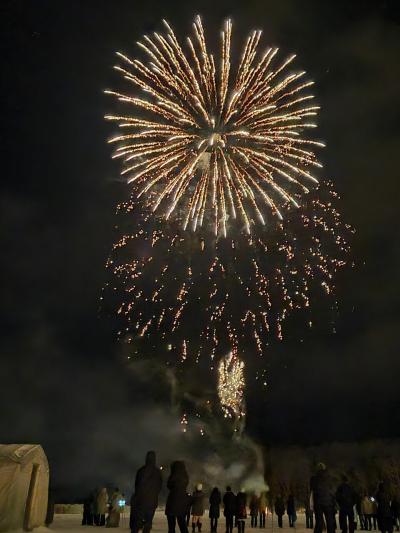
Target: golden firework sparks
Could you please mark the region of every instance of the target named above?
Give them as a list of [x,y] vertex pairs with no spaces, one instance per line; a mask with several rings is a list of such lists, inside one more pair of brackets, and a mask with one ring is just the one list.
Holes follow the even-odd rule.
[[228,235],[228,220],[240,219],[249,234],[253,223],[265,224],[269,210],[278,218],[283,218],[283,210],[288,203],[298,207],[299,197],[318,181],[310,169],[321,167],[314,152],[322,143],[304,137],[303,133],[316,125],[308,120],[317,114],[319,107],[310,103],[314,97],[307,92],[313,82],[304,80],[305,72],[293,72],[288,69],[295,56],[279,61],[277,48],[269,48],[261,53],[259,44],[262,32],[254,30],[246,40],[238,67],[234,70],[231,63],[232,22],[228,19],[221,33],[221,49],[218,61],[208,50],[202,21],[198,15],[193,24],[194,37],[187,37],[187,51],[181,44],[169,24],[164,20],[166,34],[154,33],[137,43],[146,56],[146,61],[132,60],[124,54],[118,53],[121,64],[114,67],[132,86],[127,92],[105,91],[133,109],[133,114],[107,115],[107,119],[116,121],[122,131],[108,141],[117,145],[114,156],[124,161],[122,173],[133,187],[137,198],[143,198],[155,212],[161,210],[165,219],[170,219],[179,208],[186,213],[182,222],[185,229],[190,226],[195,230],[209,220],[215,234]]

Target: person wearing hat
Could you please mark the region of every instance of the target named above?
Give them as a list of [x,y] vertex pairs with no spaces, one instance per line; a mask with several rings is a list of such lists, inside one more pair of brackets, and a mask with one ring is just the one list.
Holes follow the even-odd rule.
[[204,499],[205,497],[203,491],[203,487],[200,482],[196,487],[196,489],[192,496],[192,529],[193,533],[196,531],[196,525],[199,533],[201,532],[202,524],[202,518],[204,514]]

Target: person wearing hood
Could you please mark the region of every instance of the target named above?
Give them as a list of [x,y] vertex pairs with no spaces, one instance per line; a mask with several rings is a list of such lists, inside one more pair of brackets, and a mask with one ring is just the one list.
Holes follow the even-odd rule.
[[186,521],[186,517],[188,506],[188,500],[187,487],[189,483],[189,480],[184,461],[174,461],[171,466],[171,472],[167,482],[167,487],[169,491],[166,504],[165,512],[168,522],[168,533],[175,533],[175,526],[177,521],[181,533],[188,533],[188,529]]
[[202,518],[204,514],[204,502],[205,496],[202,489],[203,488],[200,482],[196,487],[196,489],[192,496],[192,529],[193,533],[195,533],[197,525],[198,532],[201,532],[202,526]]
[[216,533],[217,531],[218,520],[220,516],[221,493],[217,487],[214,487],[211,493],[209,500],[210,507],[209,508],[209,514],[211,530],[211,533]]
[[226,533],[232,533],[235,513],[236,511],[236,496],[232,491],[230,486],[226,486],[226,492],[223,498],[224,510],[224,514],[226,521]]
[[328,472],[324,463],[319,463],[317,466],[317,471],[310,481],[310,488],[312,493],[314,514],[315,514],[315,524],[314,533],[322,533],[324,526],[324,518],[325,520],[327,533],[335,533],[335,493],[333,487],[333,482]]
[[162,477],[160,468],[156,466],[156,455],[154,451],[149,451],[146,456],[145,465],[138,470],[136,475],[134,492],[131,499],[131,503],[130,526],[132,533],[136,533],[143,528],[143,533],[147,533],[151,530],[154,514],[158,504],[158,499],[162,484]]
[[245,529],[245,521],[247,517],[247,506],[246,508],[247,500],[246,494],[243,488],[236,496],[236,511],[235,515],[238,529],[238,533],[244,533]]

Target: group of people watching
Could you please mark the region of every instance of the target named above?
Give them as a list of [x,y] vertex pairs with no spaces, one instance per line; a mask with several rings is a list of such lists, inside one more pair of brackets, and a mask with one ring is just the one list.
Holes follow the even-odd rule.
[[107,488],[102,488],[100,489],[96,489],[84,500],[83,507],[82,525],[114,527],[119,527],[120,516],[124,509],[125,501],[123,494],[116,487],[110,498]]
[[[184,461],[174,461],[171,466],[171,470],[167,482],[168,494],[165,509],[168,525],[168,533],[174,533],[177,524],[181,533],[188,533],[190,524],[192,528],[192,533],[201,533],[207,498],[203,490],[202,484],[198,484],[192,494],[188,494],[189,478]],[[156,457],[154,452],[148,452],[145,465],[138,470],[135,481],[135,486],[131,501],[130,525],[132,533],[137,533],[141,528],[144,533],[149,533],[152,527],[152,523],[162,485],[161,471],[156,465]],[[225,520],[226,533],[232,533],[234,525],[238,528],[238,533],[244,533],[245,523],[247,516],[247,496],[243,489],[235,495],[228,485],[223,496],[218,488],[214,487],[209,497],[209,513],[211,532],[216,533],[222,509]],[[266,495],[262,494],[259,498],[254,496],[249,505],[252,522],[252,527],[256,527],[258,517],[260,517],[260,527],[265,527],[265,519],[267,504]]]
[[359,497],[346,476],[342,476],[342,481],[335,491],[333,481],[324,463],[319,463],[316,474],[310,479],[310,503],[306,513],[315,514],[315,524],[314,533],[322,533],[325,526],[327,533],[334,533],[337,528],[336,517],[337,509],[339,513],[339,527],[343,533],[353,533],[357,525],[357,515],[359,523],[359,528],[365,530],[371,530],[377,526],[382,533],[392,533],[394,527],[399,530],[400,507],[398,498],[391,493],[388,486],[385,482],[381,482],[374,497],[364,494],[362,498]]
[[[398,532],[400,528],[400,504],[398,499],[390,493],[385,483],[380,484],[374,497],[365,494],[360,498],[345,475],[337,488],[324,463],[318,463],[316,474],[310,479],[310,495],[305,505],[306,527],[317,533],[335,533],[337,526],[336,516],[339,511],[339,527],[343,533],[353,533],[356,528],[369,531],[378,529],[383,533],[392,533],[395,527]],[[189,478],[184,461],[174,461],[171,466],[171,470],[167,482],[168,494],[165,507],[169,533],[175,533],[177,524],[181,533],[188,533],[191,523],[192,533],[201,533],[206,506],[207,498],[200,482],[189,495]],[[209,516],[211,533],[217,533],[218,523],[222,511],[225,519],[225,533],[232,533],[235,526],[239,533],[244,533],[248,509],[251,520],[251,527],[265,528],[267,508],[267,493],[253,494],[249,499],[243,489],[235,495],[229,485],[223,496],[217,487],[213,488],[208,498]],[[130,527],[132,533],[138,533],[140,529],[145,533],[150,533],[162,486],[161,469],[157,466],[155,452],[149,451],[146,457],[145,465],[137,471],[134,490],[131,500]],[[82,525],[92,525],[112,527],[118,527],[125,503],[123,495],[116,488],[110,498],[106,488],[95,491],[85,502]],[[290,527],[294,527],[297,519],[296,502],[293,493],[285,500],[280,494],[274,501],[273,509],[277,517],[278,527],[283,528],[283,515],[287,513]]]

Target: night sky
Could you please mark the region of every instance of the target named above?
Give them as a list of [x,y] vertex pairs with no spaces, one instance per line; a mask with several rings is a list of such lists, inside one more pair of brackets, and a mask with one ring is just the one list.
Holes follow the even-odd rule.
[[333,180],[342,198],[341,207],[344,218],[356,228],[351,254],[355,265],[339,275],[337,295],[340,303],[335,336],[326,329],[313,332],[303,339],[293,336],[271,351],[269,369],[269,390],[266,398],[249,397],[248,431],[264,445],[306,445],[327,442],[400,437],[399,352],[400,311],[399,176],[400,15],[395,2],[295,0],[197,1],[55,0],[1,1],[2,126],[1,155],[2,172],[1,219],[1,364],[0,413],[2,442],[41,442],[55,468],[58,484],[78,482],[69,472],[84,462],[96,473],[105,457],[114,464],[129,449],[136,459],[151,445],[156,447],[160,437],[153,424],[140,421],[142,413],[152,413],[156,421],[169,411],[154,399],[154,383],[126,371],[118,355],[112,321],[99,312],[99,297],[106,278],[105,262],[112,243],[115,206],[128,195],[128,188],[118,177],[119,169],[105,140],[114,132],[102,117],[113,108],[103,89],[118,86],[118,78],[112,70],[116,49],[135,55],[135,42],[143,33],[159,29],[161,17],[168,18],[180,35],[188,33],[194,14],[201,13],[208,31],[218,31],[225,17],[232,16],[239,35],[255,27],[264,28],[263,43],[280,46],[284,54],[298,53],[298,63],[316,81],[315,92],[322,106],[318,134],[328,145],[321,155],[325,175]]

